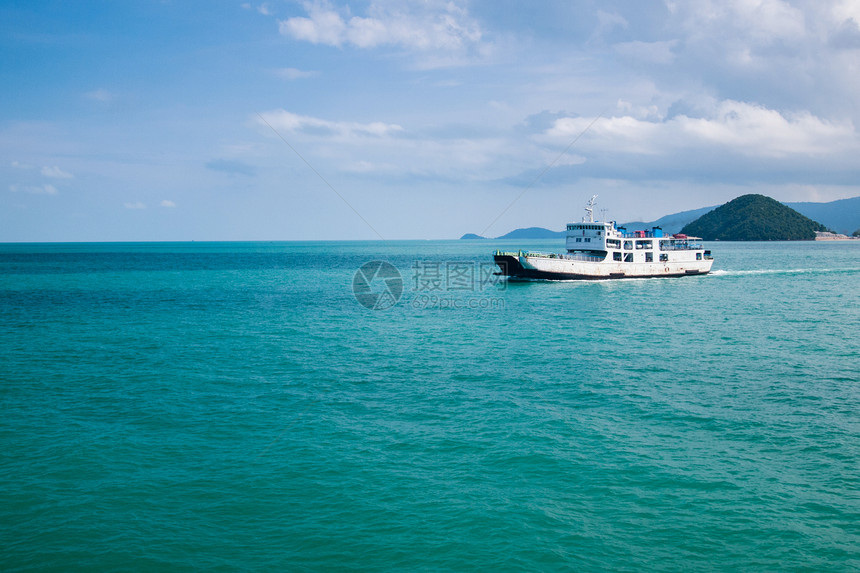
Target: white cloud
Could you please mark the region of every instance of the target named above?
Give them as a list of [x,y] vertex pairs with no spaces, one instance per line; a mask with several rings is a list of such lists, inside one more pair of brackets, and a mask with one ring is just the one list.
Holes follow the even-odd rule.
[[860,5],[854,0],[841,0],[830,3],[832,14],[836,21],[842,23],[850,21],[853,21],[855,25],[860,21]]
[[[365,174],[377,173],[392,177],[413,177],[461,181],[487,179],[496,180],[542,164],[545,153],[528,144],[524,150],[521,132],[510,133],[510,137],[497,133],[474,133],[469,136],[452,134],[440,135],[439,126],[434,126],[427,132],[418,131],[410,132],[399,125],[381,122],[365,123],[331,121],[278,110],[263,115],[265,121],[258,119],[258,124],[270,131],[267,123],[299,150],[302,157],[326,173],[334,171]],[[580,163],[581,158],[570,161]]]
[[127,209],[138,210],[146,209],[146,205],[144,203],[137,201],[139,202],[128,202],[124,203],[124,207]]
[[264,3],[258,6],[257,10],[260,14],[268,16],[268,15],[272,15],[271,7],[269,3]]
[[56,195],[58,192],[54,186],[49,184],[44,184],[42,185],[10,185],[9,188],[11,192],[23,192],[33,194],[37,194]]
[[174,208],[176,207],[176,203],[170,200],[162,200],[160,204],[161,207],[170,208]]
[[324,44],[339,46],[344,43],[347,25],[337,12],[319,5],[305,5],[310,17],[295,17],[279,22],[279,30],[281,34],[290,36],[296,39],[310,42],[316,44]]
[[11,166],[18,169],[31,170],[34,166],[30,164],[28,164],[22,163],[18,161],[11,161]]
[[278,22],[281,34],[303,41],[334,46],[351,45],[361,48],[371,48],[384,45],[393,45],[421,51],[441,50],[446,51],[459,51],[478,44],[482,37],[482,31],[477,22],[470,17],[466,9],[451,1],[444,2],[437,0],[417,4],[377,1],[370,4],[368,17],[343,15],[323,2],[306,3],[304,7],[309,17],[294,17]]
[[623,29],[627,29],[629,25],[628,21],[622,16],[616,12],[611,13],[600,10],[598,10],[596,15],[599,23],[592,35],[592,41],[601,37],[609,33],[613,30],[618,28]]
[[631,102],[624,100],[619,100],[616,107],[620,111],[626,114],[641,120],[645,119],[656,120],[662,120],[664,116],[656,105],[652,104],[646,106],[636,105]]
[[261,114],[263,120],[258,122],[279,132],[293,132],[339,139],[373,138],[388,137],[403,131],[402,126],[380,122],[363,123],[351,122],[338,122],[290,113],[284,110],[278,110]]
[[71,179],[75,177],[72,174],[65,171],[56,166],[53,167],[45,166],[41,170],[41,174],[46,177],[52,178],[63,179]]
[[307,71],[289,67],[275,70],[275,75],[284,79],[291,80],[303,79],[313,77],[319,75],[319,73],[314,71]]
[[860,49],[860,24],[853,18],[848,18],[841,23],[834,33],[829,36],[830,45],[838,49],[847,50],[856,50]]
[[769,44],[780,39],[796,39],[806,33],[806,23],[803,11],[782,0],[668,0],[666,4],[671,14],[679,15],[691,38],[718,35],[732,29],[735,33],[732,37],[727,37],[722,41],[743,42],[752,41]]
[[772,157],[784,157],[790,155],[819,155],[844,151],[846,146],[856,147],[854,128],[851,124],[835,124],[814,116],[808,112],[787,114],[742,102],[726,101],[721,103],[715,116],[709,119],[677,118],[684,132],[701,141],[743,151],[748,155]]
[[[757,163],[774,175],[804,164],[823,174],[831,166],[843,171],[860,148],[852,122],[833,122],[804,111],[789,113],[735,100],[714,102],[706,109],[666,116],[656,105],[642,105],[619,99],[615,114],[600,118],[586,131],[596,116],[560,117],[556,114],[534,125],[519,123],[500,129],[463,135],[454,130],[443,136],[438,125],[425,133],[420,127],[407,130],[398,125],[380,122],[371,123],[339,122],[291,113],[284,110],[267,112],[257,124],[269,124],[299,150],[302,156],[324,172],[339,172],[464,181],[484,181],[523,177],[528,178],[547,165],[577,170],[568,174],[585,173],[604,177],[620,166],[627,169],[612,176],[622,178],[634,176],[643,181],[668,177],[686,177],[696,168],[695,177],[711,180],[727,177],[733,181],[744,181],[749,171],[726,171],[726,160],[742,159],[747,166]],[[560,158],[559,152],[581,135],[581,139]],[[754,177],[761,177],[765,173],[756,167]],[[533,136],[523,138],[523,128]],[[817,176],[810,171],[810,182]]]
[[[630,115],[601,119],[592,126],[588,133],[591,144],[618,152],[648,155],[668,155],[683,151],[697,150],[704,152],[721,150],[749,157],[770,158],[839,154],[858,149],[857,135],[851,122],[834,123],[805,112],[790,114],[743,102],[727,100],[719,103],[708,117],[690,117],[682,114],[667,120],[655,119],[639,119]],[[583,132],[594,118],[559,118],[546,133],[551,139],[568,140]]]

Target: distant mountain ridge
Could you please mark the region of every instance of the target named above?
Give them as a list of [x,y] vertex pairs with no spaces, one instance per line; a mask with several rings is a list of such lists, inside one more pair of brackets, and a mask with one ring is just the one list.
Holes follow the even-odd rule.
[[566,232],[567,231],[553,231],[538,227],[529,227],[531,228],[516,229],[499,238],[508,239],[544,239],[564,237]]
[[715,209],[718,206],[711,206],[692,210],[686,211],[664,216],[657,220],[649,222],[628,222],[620,225],[630,230],[639,229],[646,229],[654,227],[659,227],[668,234],[673,234],[679,232],[682,227],[690,222]]
[[860,228],[860,197],[855,197],[824,203],[802,202],[785,204],[807,217],[823,224],[834,232],[849,235]]
[[[849,235],[860,227],[860,196],[824,203],[802,202],[782,203],[801,214],[822,224],[835,232]],[[718,207],[712,206],[671,214],[650,222],[627,222],[620,225],[630,229],[643,229],[659,226],[668,234],[678,233],[683,227]],[[539,227],[528,227],[514,230],[495,239],[541,239],[564,238],[565,231],[554,231]],[[461,239],[484,239],[485,237],[469,233],[462,236]]]

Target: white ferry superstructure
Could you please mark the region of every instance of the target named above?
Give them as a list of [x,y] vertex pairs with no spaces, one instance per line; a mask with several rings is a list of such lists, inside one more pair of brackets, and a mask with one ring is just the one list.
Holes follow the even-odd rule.
[[689,276],[707,274],[711,270],[713,259],[709,250],[705,250],[702,239],[679,234],[665,236],[659,226],[648,230],[628,232],[624,227],[616,227],[615,222],[594,222],[593,213],[596,196],[593,196],[585,208],[586,214],[581,223],[568,223],[566,233],[566,253],[545,253],[522,251],[512,252],[496,251],[494,259],[500,270],[499,274],[515,279],[582,280]]

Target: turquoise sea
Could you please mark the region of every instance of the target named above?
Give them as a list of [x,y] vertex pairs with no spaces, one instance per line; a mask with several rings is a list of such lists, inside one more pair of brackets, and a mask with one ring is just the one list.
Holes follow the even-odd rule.
[[560,241],[414,241],[405,242],[42,244],[0,244],[0,567],[4,571],[860,571],[860,243],[709,243],[716,260],[711,276],[602,282],[501,282],[488,271],[493,249],[561,249]]

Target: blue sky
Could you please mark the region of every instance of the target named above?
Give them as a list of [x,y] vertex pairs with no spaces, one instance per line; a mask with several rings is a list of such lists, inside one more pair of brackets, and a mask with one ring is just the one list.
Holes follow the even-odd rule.
[[652,220],[666,214],[725,202],[745,193],[762,193],[783,201],[827,201],[860,195],[860,4],[852,0],[647,0],[518,2],[498,0],[204,2],[200,1],[50,2],[0,1],[0,241],[273,240],[455,238],[468,231],[496,236],[526,225],[558,229],[581,216],[585,200],[598,193],[598,210],[615,220]]

